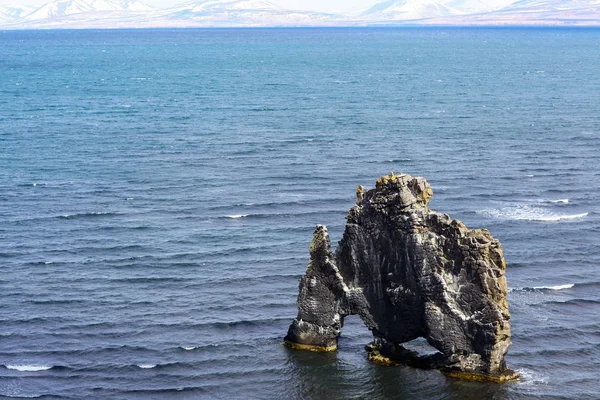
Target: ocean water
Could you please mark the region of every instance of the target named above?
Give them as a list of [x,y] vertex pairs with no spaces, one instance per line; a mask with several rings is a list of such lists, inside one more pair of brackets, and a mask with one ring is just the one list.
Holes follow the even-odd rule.
[[[600,78],[600,30],[574,29],[408,29],[131,30],[99,31],[0,31],[0,398],[79,399],[585,399],[600,399]],[[429,206],[474,227],[485,227],[504,244],[514,340],[506,362],[523,376],[518,383],[501,385],[456,381],[437,372],[369,364],[363,347],[372,337],[357,318],[347,318],[337,353],[319,354],[291,351],[280,344],[296,313],[297,282],[306,269],[309,244],[315,224],[328,224],[333,244],[339,240],[358,183],[372,188],[377,178],[392,171],[427,177],[435,193]]]

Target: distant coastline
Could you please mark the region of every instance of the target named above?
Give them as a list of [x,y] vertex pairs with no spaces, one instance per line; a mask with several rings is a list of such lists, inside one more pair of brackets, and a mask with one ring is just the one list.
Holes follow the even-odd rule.
[[597,24],[570,24],[481,24],[464,25],[440,24],[413,24],[415,23],[395,24],[351,25],[316,25],[294,26],[191,26],[127,26],[117,27],[85,26],[79,27],[63,26],[41,27],[24,27],[0,26],[0,32],[39,31],[67,31],[71,30],[76,31],[101,31],[132,30],[130,31],[143,30],[250,30],[254,31],[263,30],[300,30],[323,29],[332,30],[355,29],[371,29],[375,30],[380,29],[492,29],[497,30],[508,29],[539,30],[537,29],[560,30],[566,29],[573,30],[596,30],[600,29],[600,22]]
[[384,1],[364,10],[346,14],[339,14],[300,10],[286,9],[262,0],[223,0],[210,2],[202,1],[187,3],[166,9],[156,9],[137,1],[118,2],[113,0],[98,2],[94,0],[54,0],[36,9],[20,6],[6,7],[0,6],[0,30],[45,29],[116,29],[139,28],[247,28],[336,27],[342,28],[357,27],[453,26],[464,27],[478,26],[493,27],[539,26],[558,27],[600,27],[600,4],[590,0],[565,4],[557,0],[509,2],[506,6],[494,9],[468,8],[465,2],[454,1],[451,8],[446,0],[436,1],[432,0]]

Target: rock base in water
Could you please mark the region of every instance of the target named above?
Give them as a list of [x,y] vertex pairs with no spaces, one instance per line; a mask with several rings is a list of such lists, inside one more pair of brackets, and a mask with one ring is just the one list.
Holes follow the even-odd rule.
[[[470,230],[461,222],[430,210],[427,205],[433,193],[426,180],[405,174],[399,175],[390,174],[377,181],[375,189],[367,191],[360,185],[357,191],[357,204],[348,212],[346,229],[335,254],[331,253],[329,236],[326,227],[318,226],[314,233],[307,272],[301,279],[298,300],[298,315],[290,327],[284,343],[292,348],[313,351],[331,351],[336,350],[345,315],[358,315],[373,334],[375,340],[367,348],[370,360],[387,365],[405,364],[419,368],[437,368],[456,378],[483,381],[502,382],[517,378],[517,374],[507,369],[504,358],[510,344],[510,316],[506,299],[507,287],[504,275],[506,265],[500,244],[487,230]],[[400,345],[420,337],[424,338],[440,352],[430,356],[420,356]]]

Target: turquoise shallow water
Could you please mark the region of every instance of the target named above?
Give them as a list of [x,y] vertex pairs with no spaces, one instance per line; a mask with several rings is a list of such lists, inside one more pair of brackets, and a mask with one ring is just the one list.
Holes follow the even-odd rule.
[[[536,29],[273,29],[261,30],[0,31],[0,397],[74,398],[339,399],[597,399],[600,364],[600,76],[600,30]],[[338,353],[323,355],[289,351],[280,344],[294,316],[298,282],[306,267],[308,247],[315,224],[328,224],[334,242],[339,239],[358,183],[372,188],[377,177],[394,170],[427,177],[434,190],[431,207],[475,227],[486,227],[504,243],[514,336],[507,363],[524,377],[517,385],[496,385],[453,381],[434,371],[381,367],[367,363],[363,347],[371,337],[357,319],[348,318]]]

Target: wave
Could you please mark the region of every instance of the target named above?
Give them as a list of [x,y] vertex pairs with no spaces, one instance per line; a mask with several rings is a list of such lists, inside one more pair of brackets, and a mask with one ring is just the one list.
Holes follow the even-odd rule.
[[587,306],[591,304],[600,304],[600,300],[590,299],[569,299],[571,300],[559,301],[549,301],[542,304],[549,305],[570,305],[583,306]]
[[[289,323],[289,317],[283,317],[269,318],[246,320],[224,321],[210,321],[185,324],[175,322],[171,323],[166,322],[164,323],[156,323],[149,325],[145,325],[144,328],[161,329],[180,329],[183,327],[191,329],[208,329],[212,328],[217,329],[223,329],[225,330],[234,328],[257,327],[264,327]],[[206,348],[210,346],[202,346]]]
[[130,277],[128,278],[120,278],[108,279],[108,281],[116,283],[129,283],[142,284],[146,283],[151,284],[156,284],[166,282],[188,282],[189,280],[188,278],[174,277]]
[[409,158],[408,158],[400,158],[396,159],[388,159],[387,162],[391,163],[408,162],[413,160]]
[[545,200],[550,203],[569,204],[569,199],[559,199],[557,200]]
[[[302,274],[278,274],[258,275],[250,276],[228,277],[217,277],[203,281],[207,284],[214,285],[231,285],[249,283],[255,282],[260,283],[268,282],[270,283],[283,282],[287,283],[291,281],[296,282],[302,277]],[[284,262],[290,262],[297,261],[304,264],[306,260],[306,257],[293,257],[279,260],[279,259],[275,261]],[[258,262],[262,263],[267,262],[261,259]]]
[[549,380],[549,377],[542,375],[535,371],[527,369],[518,369],[515,371],[520,374],[521,378],[518,384],[521,385],[527,385],[527,386],[531,385],[548,384]]
[[12,219],[10,222],[21,224],[22,223],[28,223],[38,221],[44,221],[50,219],[67,219],[90,218],[97,218],[102,217],[117,216],[122,214],[115,212],[85,212],[81,213],[67,214],[56,215],[30,216],[19,218]]
[[523,205],[517,205],[519,206],[514,206],[496,209],[476,211],[479,214],[494,218],[506,220],[521,220],[534,221],[553,222],[567,220],[575,220],[582,219],[590,214],[589,213],[565,214],[560,214],[539,206]]
[[57,216],[57,218],[66,219],[73,219],[78,218],[93,217],[108,216],[112,216],[119,215],[118,213],[112,212],[84,212],[86,213],[66,214],[65,214]]
[[53,368],[53,366],[35,365],[7,365],[4,367],[11,370],[15,370],[23,372],[36,372],[49,370]]
[[32,304],[41,305],[60,305],[77,304],[86,302],[86,300],[84,299],[54,299],[40,300],[36,298],[32,298],[34,299],[25,300],[28,302]]
[[193,346],[187,347],[181,346],[180,348],[186,351],[191,351],[197,349],[198,347]]
[[570,289],[576,286],[576,284],[563,284],[565,285],[545,286],[525,287],[523,288],[511,289],[511,291],[549,291],[551,290],[556,291],[561,290]]
[[157,364],[138,364],[137,366],[142,369],[152,369],[158,366],[157,365]]
[[296,217],[321,216],[335,214],[339,215],[343,215],[347,214],[347,209],[345,212],[341,209],[325,209],[323,210],[301,212],[264,213],[232,215],[209,217],[215,219],[237,219],[241,218],[256,219],[289,218]]
[[564,284],[566,285],[547,286],[532,287],[531,289],[536,290],[561,290],[573,288],[576,285],[574,284]]
[[600,287],[600,282],[596,281],[592,281],[588,282],[579,284],[576,284],[577,287],[584,287],[582,288],[591,287]]
[[246,203],[224,204],[210,207],[211,210],[215,211],[226,210],[239,207],[269,208],[278,207],[282,208],[287,207],[308,206],[312,206],[324,204],[337,204],[341,203],[348,204],[355,200],[347,196],[335,196],[319,198],[314,198],[303,195],[293,196],[289,193],[287,197],[291,197],[296,200],[269,201],[265,202],[250,202]]

